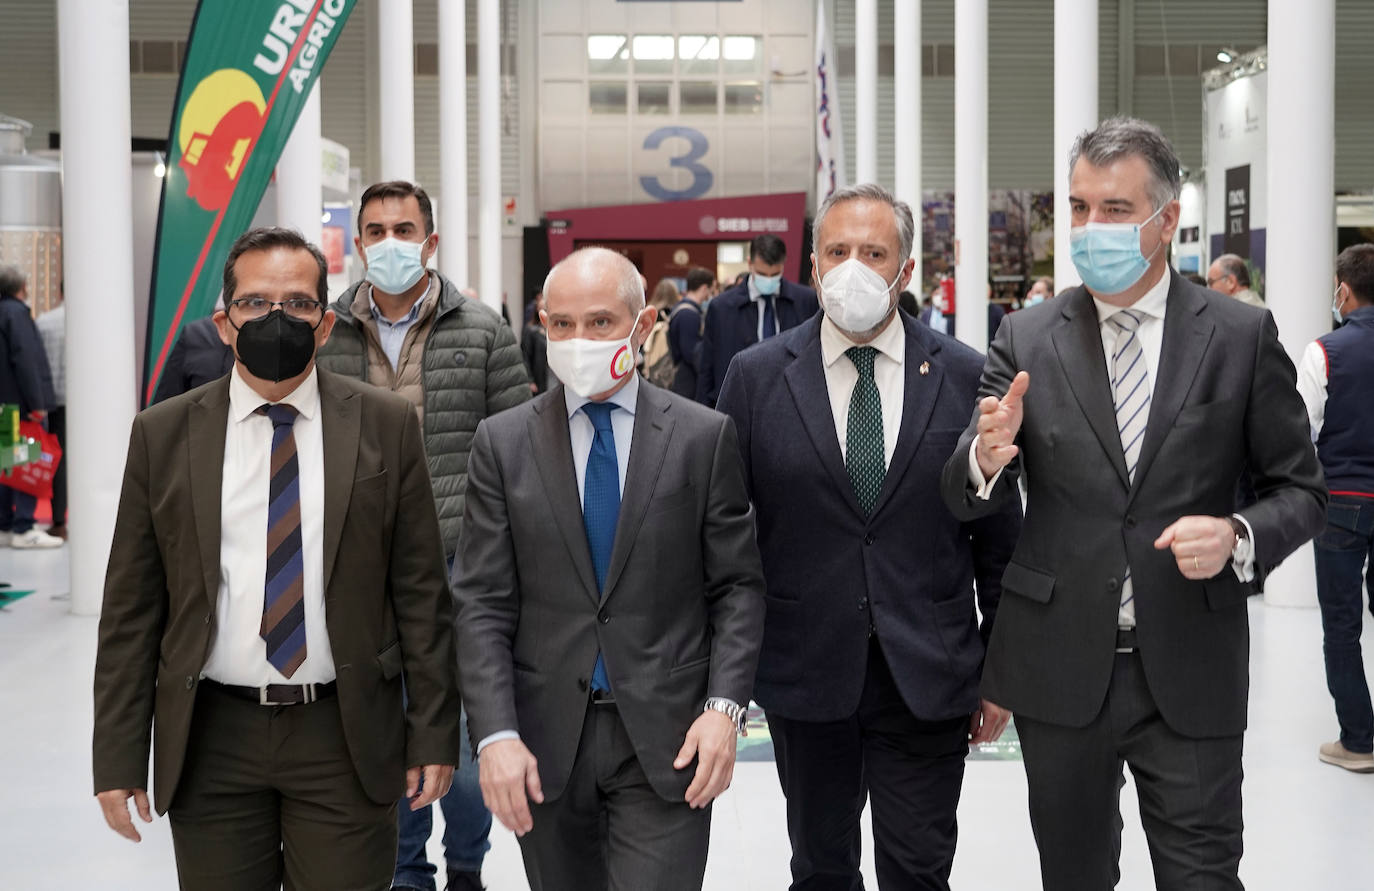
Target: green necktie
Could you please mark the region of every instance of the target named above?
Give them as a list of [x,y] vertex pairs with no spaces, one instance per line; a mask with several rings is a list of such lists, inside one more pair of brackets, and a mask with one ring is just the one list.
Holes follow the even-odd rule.
[[854,365],[858,373],[858,379],[852,392],[848,413],[845,463],[858,501],[865,514],[869,514],[876,502],[886,474],[881,398],[874,377],[874,364],[877,350],[872,347],[853,347],[846,350],[846,355]]

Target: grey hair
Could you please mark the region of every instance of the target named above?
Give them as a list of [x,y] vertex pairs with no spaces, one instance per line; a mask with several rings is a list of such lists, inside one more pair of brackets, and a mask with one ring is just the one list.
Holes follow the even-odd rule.
[[24,289],[26,282],[26,276],[14,265],[0,265],[0,295],[7,296],[17,296],[19,292]]
[[1181,177],[1179,160],[1170,143],[1158,127],[1141,119],[1119,116],[1104,120],[1096,129],[1084,132],[1076,139],[1069,156],[1069,178],[1080,157],[1097,167],[1105,166],[1129,156],[1141,157],[1147,164],[1151,172],[1151,181],[1146,188],[1155,211],[1179,197],[1181,190]]
[[837,189],[820,205],[813,222],[812,233],[813,249],[820,250],[820,233],[825,216],[836,204],[856,200],[867,200],[885,203],[891,206],[896,219],[900,240],[900,265],[904,266],[911,253],[914,241],[914,218],[910,206],[879,185],[871,183],[864,183]]
[[1217,257],[1214,261],[1218,266],[1224,276],[1229,275],[1235,278],[1238,284],[1245,289],[1251,287],[1251,281],[1248,267],[1244,259],[1237,255],[1228,253]]
[[583,267],[600,261],[608,262],[617,269],[617,281],[616,294],[629,308],[632,314],[639,314],[646,305],[643,280],[639,271],[630,260],[620,253],[601,247],[584,247],[575,251],[554,266],[544,280],[543,291],[546,300],[551,291],[551,284],[558,271],[566,265]]

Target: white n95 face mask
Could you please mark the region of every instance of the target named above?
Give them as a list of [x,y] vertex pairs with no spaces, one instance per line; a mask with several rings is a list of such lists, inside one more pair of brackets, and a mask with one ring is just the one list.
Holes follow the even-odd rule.
[[619,340],[597,340],[577,338],[562,340],[548,339],[547,360],[550,368],[561,382],[579,396],[586,398],[611,390],[635,370],[636,350],[632,342],[633,328],[631,335]]
[[850,258],[831,269],[821,279],[821,301],[825,313],[838,328],[849,333],[862,334],[875,328],[891,314],[893,307],[890,295],[900,276],[890,284],[877,272],[856,258]]

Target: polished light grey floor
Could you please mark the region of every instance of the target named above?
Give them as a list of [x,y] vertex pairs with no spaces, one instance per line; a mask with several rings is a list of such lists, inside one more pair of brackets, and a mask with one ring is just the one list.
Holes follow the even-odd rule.
[[[157,817],[137,846],[114,835],[104,825],[90,787],[91,682],[97,620],[68,614],[66,548],[51,552],[22,552],[0,548],[0,578],[35,593],[0,610],[0,785],[5,801],[0,813],[0,889],[87,889],[157,891],[177,888],[167,820]],[[1355,776],[1316,761],[1317,745],[1336,736],[1335,721],[1323,680],[1319,618],[1315,610],[1278,609],[1252,601],[1252,691],[1245,759],[1246,854],[1241,873],[1250,891],[1306,891],[1319,888],[1374,889],[1374,775]],[[970,762],[960,810],[961,837],[952,883],[957,889],[1038,889],[1035,849],[1026,814],[1026,786],[1019,762]],[[788,881],[788,849],[781,797],[771,763],[740,764],[733,786],[716,805],[706,887],[723,891],[785,888]],[[1135,891],[1154,887],[1130,784],[1122,795],[1126,823],[1120,888]],[[484,874],[489,889],[526,889],[514,837],[497,828]],[[870,849],[865,851],[866,886],[876,889]],[[1374,635],[1367,615],[1365,643],[1374,650]],[[436,840],[431,853],[442,856]]]

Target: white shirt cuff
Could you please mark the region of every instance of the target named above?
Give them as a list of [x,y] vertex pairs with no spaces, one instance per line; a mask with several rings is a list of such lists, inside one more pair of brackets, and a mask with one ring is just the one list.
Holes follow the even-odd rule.
[[976,497],[985,501],[990,499],[992,492],[1001,476],[1004,468],[998,470],[990,480],[986,480],[977,461],[976,452],[980,437],[976,435],[969,448],[969,481],[974,488]]
[[505,730],[491,734],[479,741],[477,748],[477,753],[479,757],[484,749],[492,743],[509,740],[520,740],[519,732],[512,730]]
[[1248,534],[1244,540],[1238,540],[1232,556],[1232,568],[1239,580],[1243,582],[1251,582],[1255,578],[1254,555],[1254,534],[1250,523],[1241,514],[1233,514],[1245,527]]

